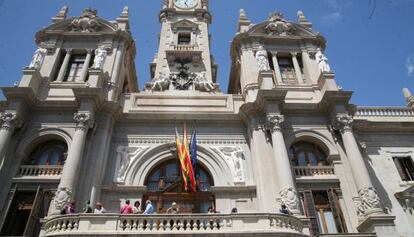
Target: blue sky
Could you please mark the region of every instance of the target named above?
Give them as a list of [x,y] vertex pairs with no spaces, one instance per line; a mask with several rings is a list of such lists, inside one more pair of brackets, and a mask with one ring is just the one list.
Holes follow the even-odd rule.
[[[308,19],[313,22],[313,28],[327,38],[328,42],[326,53],[332,68],[336,73],[337,82],[345,90],[354,90],[352,102],[359,105],[406,105],[400,89],[407,86],[414,92],[414,31],[412,25],[414,21],[414,0],[252,0],[210,0],[210,9],[213,15],[213,23],[209,29],[212,36],[212,52],[219,66],[218,78],[222,91],[227,91],[230,66],[229,46],[236,30],[239,8],[243,8],[254,24],[265,20],[270,12],[281,11],[288,20],[296,20],[296,10],[303,10]],[[22,77],[21,69],[28,64],[35,49],[34,38],[35,32],[50,24],[50,18],[55,15],[63,5],[69,5],[69,16],[79,16],[82,9],[89,6],[98,10],[98,15],[109,20],[115,19],[127,4],[130,8],[130,20],[133,36],[137,42],[137,51],[136,64],[140,89],[149,78],[149,65],[157,49],[157,36],[160,30],[158,15],[162,0],[76,0],[71,1],[55,0],[0,0],[0,54],[0,86],[11,86]],[[0,93],[0,99],[5,98]]]

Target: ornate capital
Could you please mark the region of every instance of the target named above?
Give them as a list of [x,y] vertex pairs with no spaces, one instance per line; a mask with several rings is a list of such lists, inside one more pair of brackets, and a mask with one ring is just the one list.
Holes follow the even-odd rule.
[[271,130],[271,132],[277,132],[275,131],[281,132],[282,130],[281,125],[284,121],[284,116],[280,114],[277,114],[273,115],[267,115],[267,118],[266,125],[265,125],[267,129]]
[[93,123],[94,123],[93,119],[90,113],[84,113],[80,112],[82,113],[75,113],[74,115],[74,119],[77,124],[76,128],[77,130],[80,129],[85,131],[93,127]]
[[358,191],[359,199],[360,200],[354,201],[357,206],[357,214],[360,216],[364,216],[371,213],[382,211],[382,208],[379,197],[376,191],[373,187],[367,187],[363,188]]
[[1,129],[10,130],[21,126],[23,122],[19,117],[17,113],[13,112],[2,112],[4,113],[0,113],[0,117]]
[[352,128],[353,120],[352,116],[348,114],[338,114],[336,117],[337,124],[342,133],[348,132],[352,132]]
[[289,210],[293,212],[297,212],[295,211],[299,210],[299,201],[298,197],[297,192],[293,187],[286,187],[279,192],[280,198],[278,201],[279,201],[280,205],[286,205]]
[[56,191],[54,199],[54,203],[56,210],[57,210],[61,211],[65,206],[67,204],[71,201],[72,191],[73,190],[67,187],[61,187]]

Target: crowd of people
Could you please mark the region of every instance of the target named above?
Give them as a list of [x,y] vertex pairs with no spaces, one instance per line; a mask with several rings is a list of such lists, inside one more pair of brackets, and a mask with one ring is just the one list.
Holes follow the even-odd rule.
[[[145,209],[142,213],[142,209],[140,208],[141,204],[139,201],[135,201],[132,207],[130,203],[130,200],[126,200],[124,204],[120,207],[120,214],[126,215],[131,214],[155,214],[155,210],[153,205],[151,201],[147,200],[145,203]],[[101,202],[97,202],[94,209],[92,209],[89,199],[85,204],[84,208],[82,209],[82,213],[93,213],[98,214],[107,213]],[[72,201],[62,209],[61,212],[62,215],[69,214],[75,214],[76,212],[75,201]],[[166,214],[180,214],[179,208],[176,202],[173,202],[171,206],[167,209]],[[291,215],[292,214],[285,204],[282,204],[280,210],[279,208],[279,213],[287,215]],[[211,207],[209,207],[207,214],[216,214],[217,212]],[[232,214],[237,213],[237,208],[233,208],[231,211]]]

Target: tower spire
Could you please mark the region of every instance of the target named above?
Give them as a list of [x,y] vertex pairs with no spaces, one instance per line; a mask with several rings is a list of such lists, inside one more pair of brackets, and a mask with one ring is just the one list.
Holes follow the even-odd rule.
[[63,6],[56,16],[53,17],[52,20],[53,23],[66,19],[68,11],[68,7],[66,5],[64,6]]
[[239,12],[238,30],[238,32],[245,32],[251,24],[251,22],[248,18],[246,13],[244,9],[240,9]]

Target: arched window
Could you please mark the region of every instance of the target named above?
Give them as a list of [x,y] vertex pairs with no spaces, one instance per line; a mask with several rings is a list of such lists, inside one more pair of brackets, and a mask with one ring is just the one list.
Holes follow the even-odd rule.
[[210,191],[213,184],[213,180],[207,170],[199,163],[195,171],[195,175],[197,184],[197,192],[186,192],[183,187],[182,178],[178,160],[169,160],[156,166],[147,177],[145,184],[147,186],[148,192],[144,197],[144,201],[150,199],[156,206],[157,213],[164,213],[170,206],[172,202],[178,203],[181,213],[207,213],[209,207],[214,207],[214,194]]
[[290,151],[293,155],[292,165],[296,166],[319,166],[328,165],[328,163],[326,155],[320,147],[312,143],[306,142],[298,142],[291,146]]
[[66,157],[67,147],[66,143],[56,140],[52,140],[54,141],[49,141],[41,144],[36,147],[32,152],[29,157],[26,163],[26,165],[64,165],[64,164]]

